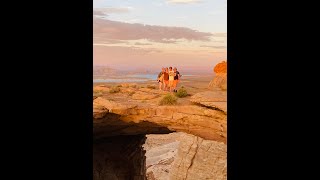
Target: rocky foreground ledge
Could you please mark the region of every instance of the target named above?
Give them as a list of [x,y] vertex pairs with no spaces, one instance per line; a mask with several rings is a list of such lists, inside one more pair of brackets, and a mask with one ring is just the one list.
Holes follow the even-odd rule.
[[110,87],[102,85],[94,87],[94,91],[100,93],[99,97],[95,96],[93,102],[93,114],[94,138],[99,138],[122,135],[157,134],[166,134],[172,132],[184,132],[198,136],[206,140],[211,140],[226,143],[227,131],[227,118],[226,91],[208,91],[197,93],[190,97],[179,98],[177,105],[171,106],[159,106],[158,103],[165,94],[169,93],[149,88],[140,88],[130,84],[119,86],[120,91],[116,93],[110,93]]

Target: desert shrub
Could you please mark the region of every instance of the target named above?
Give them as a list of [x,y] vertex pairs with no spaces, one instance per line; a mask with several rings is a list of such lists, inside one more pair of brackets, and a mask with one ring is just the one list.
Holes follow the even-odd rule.
[[122,85],[118,85],[115,87],[122,87]]
[[133,96],[131,95],[135,94],[135,92],[131,92],[130,91],[129,96]]
[[116,93],[120,92],[120,88],[117,86],[115,87],[111,87],[109,91],[109,93]]
[[180,88],[175,94],[177,97],[182,98],[188,96],[187,90],[184,88]]
[[177,104],[177,98],[171,94],[168,94],[166,95],[160,100],[159,105],[173,105]]
[[157,88],[153,85],[147,85],[147,88],[151,89],[155,89]]
[[137,86],[138,85],[134,84],[130,86],[133,88],[137,88]]
[[144,86],[141,86],[141,88],[144,88]]

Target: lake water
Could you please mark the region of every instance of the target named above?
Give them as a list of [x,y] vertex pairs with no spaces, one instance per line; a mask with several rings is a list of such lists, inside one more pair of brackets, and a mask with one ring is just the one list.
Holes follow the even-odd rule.
[[[131,82],[139,82],[152,81],[156,81],[157,79],[158,74],[135,74],[131,75],[127,75],[122,77],[113,78],[115,77],[110,78],[100,79],[93,79],[94,84],[95,83],[108,82],[118,83]],[[194,76],[192,75],[183,75],[184,77],[187,76]]]

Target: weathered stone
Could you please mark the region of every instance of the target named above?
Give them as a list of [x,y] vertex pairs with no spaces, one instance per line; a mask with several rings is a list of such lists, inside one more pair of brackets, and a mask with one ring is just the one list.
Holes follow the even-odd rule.
[[157,94],[149,93],[141,92],[137,92],[132,95],[132,99],[139,100],[148,100],[153,99],[159,97],[159,95]]
[[98,86],[94,86],[93,88],[93,92],[109,92],[110,88],[109,88],[104,85],[100,85]]
[[227,168],[226,162],[227,152],[226,145],[220,142],[211,141],[202,139],[202,138],[187,134],[185,134],[180,143],[177,156],[176,157],[170,172],[170,180],[222,180],[226,180]]
[[209,83],[209,87],[217,87],[223,90],[227,90],[227,63],[228,62],[224,61],[215,66],[213,72],[214,70],[215,75],[214,79]]
[[94,135],[99,135],[99,137],[105,136],[126,135],[148,134],[165,133],[172,131],[179,131],[193,134],[205,139],[214,140],[222,142],[226,142],[226,137],[227,133],[226,128],[226,113],[221,111],[195,105],[175,106],[163,106],[135,104],[123,104],[107,100],[100,97],[94,100],[94,108],[97,107],[102,106],[109,111],[104,117],[103,119],[96,119],[94,116]]
[[227,92],[225,91],[204,91],[206,92],[201,92],[194,95],[190,98],[191,103],[192,102],[201,104],[201,105],[209,107],[216,108],[225,112],[226,114],[227,110]]

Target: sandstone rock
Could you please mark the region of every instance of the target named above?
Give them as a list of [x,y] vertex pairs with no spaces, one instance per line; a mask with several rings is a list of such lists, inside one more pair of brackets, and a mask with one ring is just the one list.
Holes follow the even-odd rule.
[[227,73],[227,62],[226,61],[222,61],[222,62],[217,64],[214,68],[213,70],[215,74],[216,72],[217,74],[220,73]]
[[127,83],[123,83],[122,82],[121,87],[127,88],[131,85]]
[[227,90],[227,63],[228,62],[224,61],[220,63],[219,63],[215,66],[213,70],[215,74],[215,76],[213,80],[209,83],[209,87],[217,87],[222,89],[223,90]]
[[119,103],[109,100],[99,97],[93,101],[93,108],[95,109],[97,107],[103,107],[109,111],[107,112],[110,112],[118,114],[128,114],[128,111],[132,108],[136,107],[136,105],[128,104],[123,104]]
[[98,104],[93,104],[93,118],[98,119],[102,118],[109,112],[108,109],[105,108],[105,107]]
[[219,88],[223,90],[227,90],[227,74],[225,73],[219,73],[218,75],[217,73],[213,80],[209,83],[209,87],[215,87]]
[[136,92],[136,93],[132,95],[132,99],[137,100],[148,100],[153,99],[159,97],[157,94],[150,93],[140,92]]
[[152,91],[152,89],[148,88],[139,88],[139,91],[146,92],[147,92],[147,93]]
[[157,180],[154,175],[152,171],[148,172],[147,172],[146,176],[147,180]]
[[121,92],[126,93],[130,93],[138,91],[137,90],[133,88],[121,88]]
[[224,91],[206,91],[195,94],[191,97],[191,101],[196,102],[208,101],[215,102],[226,102],[227,100],[227,93]]
[[222,180],[226,180],[227,164],[227,152],[226,145],[222,143],[203,139],[186,133],[180,144],[177,155],[174,162],[170,172],[170,180]]
[[100,85],[98,86],[94,86],[93,88],[93,92],[100,92],[98,91],[103,92],[109,92],[110,88],[109,88],[104,85]]
[[179,142],[178,141],[162,145],[151,149],[147,151],[146,152],[146,159],[147,173],[152,172],[153,172],[154,176],[157,180],[165,180],[169,179],[169,173],[175,157],[177,153],[178,149]]
[[136,88],[138,88],[138,84],[136,83],[129,83],[129,87]]
[[226,91],[204,91],[206,92],[201,92],[194,95],[190,98],[190,101],[196,103],[198,103],[205,106],[219,109],[225,112],[227,112],[227,95]]
[[[94,126],[94,132],[102,136],[127,135],[148,134],[163,133],[167,133],[171,131],[177,131],[189,133],[199,136],[205,139],[220,141],[225,143],[227,134],[226,125],[226,113],[221,111],[195,105],[175,106],[160,106],[148,104],[141,104],[133,102],[131,103],[128,102],[124,103],[115,102],[98,97],[98,98],[94,100],[94,108],[102,106],[110,112],[104,115],[104,119],[95,119],[100,115],[96,114],[93,120]],[[101,108],[95,111],[95,113],[101,112]]]

